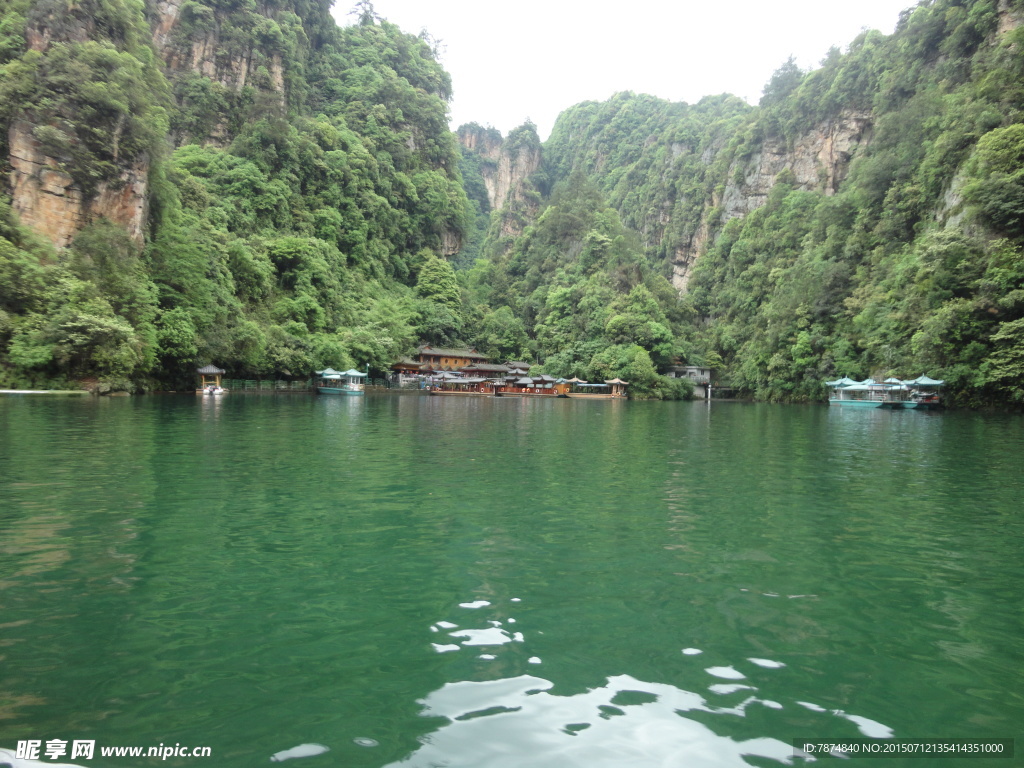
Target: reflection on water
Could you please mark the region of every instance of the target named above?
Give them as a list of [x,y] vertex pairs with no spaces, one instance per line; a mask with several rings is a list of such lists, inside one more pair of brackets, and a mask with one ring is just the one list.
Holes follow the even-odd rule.
[[510,768],[550,768],[684,765],[749,766],[743,756],[759,756],[790,764],[793,751],[790,744],[768,737],[737,740],[717,735],[712,728],[686,716],[693,711],[742,716],[745,708],[759,701],[752,696],[736,707],[717,708],[707,703],[700,695],[667,685],[647,682],[624,675],[608,678],[605,686],[569,697],[550,694],[553,683],[540,677],[525,675],[515,678],[481,682],[451,683],[425,697],[423,715],[448,718],[449,723],[429,735],[414,754],[390,765]]
[[[420,738],[422,747],[388,766],[471,768],[569,767],[616,768],[623,766],[748,766],[744,758],[754,756],[791,764],[795,758],[791,744],[768,734],[738,738],[719,733],[716,726],[721,719],[745,718],[754,708],[762,721],[768,711],[786,719],[785,710],[799,708],[827,718],[843,718],[857,727],[857,737],[890,738],[894,730],[874,720],[792,698],[785,680],[767,678],[763,684],[774,698],[761,697],[759,685],[711,683],[705,687],[710,696],[664,683],[644,681],[627,674],[607,677],[602,685],[577,693],[556,693],[553,681],[530,673],[509,677],[449,682],[420,701],[423,717],[444,719],[444,724]],[[487,646],[490,652],[474,656],[479,662],[501,661],[504,646],[514,642],[531,646],[531,640],[521,632],[510,633],[502,625],[518,623],[508,612],[517,606],[496,607],[488,600],[458,603],[460,609],[492,608],[502,619],[488,618],[488,613],[465,614],[460,623],[441,619],[430,626],[430,630],[462,642],[431,644],[437,653],[470,652],[473,646]],[[744,679],[757,668],[782,671],[787,665],[779,660],[751,657],[730,666],[712,666],[702,670],[711,678]],[[828,722],[802,718],[807,733],[825,733],[835,730]],[[684,647],[679,655],[696,659],[703,651]],[[527,663],[542,664],[540,657],[532,656]]]

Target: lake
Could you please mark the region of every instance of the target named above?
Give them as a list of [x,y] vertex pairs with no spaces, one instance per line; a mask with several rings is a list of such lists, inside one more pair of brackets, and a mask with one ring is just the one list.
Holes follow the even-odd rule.
[[[257,766],[292,748],[318,743],[330,751],[298,759],[294,766],[518,768],[781,765],[792,762],[792,738],[1021,738],[1024,726],[1024,418],[1002,414],[906,412],[778,405],[453,398],[369,394],[364,397],[266,396],[0,399],[0,747],[14,750],[18,740],[95,740],[95,759],[59,760],[89,766]],[[209,746],[213,757],[101,758],[100,746]],[[958,765],[964,760],[914,759],[912,766]]]

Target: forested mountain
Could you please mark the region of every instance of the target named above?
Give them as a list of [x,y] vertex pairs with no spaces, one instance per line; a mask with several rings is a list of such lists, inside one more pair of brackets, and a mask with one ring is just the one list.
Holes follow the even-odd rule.
[[[928,374],[946,379],[961,404],[1024,400],[1024,166],[1024,2],[1005,0],[931,0],[903,13],[894,35],[865,31],[843,53],[833,49],[818,69],[805,73],[788,61],[769,82],[757,109],[728,96],[706,98],[694,106],[624,92],[603,103],[582,103],[562,113],[544,150],[544,173],[555,188],[571,179],[587,178],[640,241],[645,264],[671,279],[683,296],[676,346],[686,360],[713,365],[722,378],[761,399],[818,399],[824,378]],[[527,283],[516,300],[528,308],[535,296]],[[559,268],[540,265],[539,282],[548,283]]]
[[367,2],[357,7],[357,23],[339,29],[325,0],[283,0],[258,6],[251,0],[166,1],[86,0],[70,5],[57,0],[9,0],[0,29],[0,121],[11,170],[10,196],[0,203],[0,386],[95,378],[104,389],[189,384],[196,364],[211,360],[240,375],[302,375],[319,366],[371,365],[383,369],[420,339],[443,341],[460,325],[460,301],[448,257],[458,252],[470,212],[458,169],[457,145],[446,123],[451,79],[436,62],[429,44],[376,17]]
[[1024,0],[929,0],[903,14],[894,35],[866,32],[808,73],[787,61],[772,78],[756,108],[725,94],[688,105],[630,93],[567,108],[543,146],[531,124],[506,136],[474,124],[450,133],[446,120],[452,82],[434,57],[429,36],[408,36],[360,1],[349,26],[334,23],[327,0],[78,0],[4,0],[0,22],[0,135],[10,183],[0,202],[0,386],[61,385],[92,379],[104,390],[189,385],[195,365],[213,361],[238,376],[303,375],[320,366],[369,365],[379,372],[419,342],[474,345],[493,357],[536,360],[550,374],[627,378],[638,396],[675,397],[687,392],[660,374],[679,362],[712,365],[718,377],[761,399],[819,399],[825,378],[928,374],[947,379],[959,403],[1024,401]]

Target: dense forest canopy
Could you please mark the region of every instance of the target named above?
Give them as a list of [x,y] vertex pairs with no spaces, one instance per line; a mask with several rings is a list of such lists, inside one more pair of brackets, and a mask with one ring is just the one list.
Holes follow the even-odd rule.
[[447,126],[447,102],[456,84],[438,63],[428,35],[407,35],[360,1],[346,27],[332,21],[327,0],[187,0],[178,6],[137,0],[5,0],[0,19],[0,143],[10,182],[0,199],[0,387],[75,386],[91,381],[101,390],[189,387],[195,366],[214,361],[238,377],[302,377],[318,367],[369,367],[379,375],[419,343],[474,346],[494,359],[528,359],[552,375],[627,379],[638,397],[686,397],[688,386],[663,374],[679,364],[711,365],[716,378],[761,399],[820,400],[825,378],[928,374],[946,380],[960,404],[1024,403],[1024,3],[1020,0],[928,0],[905,12],[892,36],[868,30],[809,73],[786,61],[767,84],[758,107],[726,94],[684,105],[630,92],[567,108],[543,145],[529,124],[504,137],[491,128]]

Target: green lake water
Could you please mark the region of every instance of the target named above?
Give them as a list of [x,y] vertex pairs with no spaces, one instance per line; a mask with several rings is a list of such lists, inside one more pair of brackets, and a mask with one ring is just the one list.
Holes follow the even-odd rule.
[[[262,766],[276,753],[307,743],[330,749],[289,766],[506,768],[781,765],[792,762],[791,738],[1016,738],[1017,760],[891,760],[870,765],[999,765],[1024,764],[1024,419],[1011,415],[869,411],[810,406],[419,397],[370,394],[362,398],[279,396],[0,399],[0,749],[28,739],[96,740],[97,754],[81,766]],[[99,746],[209,745],[211,758],[100,758]]]

